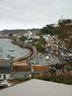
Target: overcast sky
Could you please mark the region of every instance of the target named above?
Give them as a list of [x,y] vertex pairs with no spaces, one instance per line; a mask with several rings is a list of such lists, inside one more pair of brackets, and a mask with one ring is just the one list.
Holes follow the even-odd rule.
[[72,18],[72,0],[0,0],[0,30],[5,29],[20,29],[33,28],[37,28],[37,27],[39,28],[45,26],[46,24],[55,23],[56,23],[59,18],[61,18],[62,15],[65,18]]

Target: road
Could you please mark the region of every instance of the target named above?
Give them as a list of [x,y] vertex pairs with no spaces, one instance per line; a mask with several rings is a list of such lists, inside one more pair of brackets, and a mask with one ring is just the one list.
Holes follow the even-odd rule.
[[36,48],[33,46],[32,45],[33,51],[33,53],[34,59],[38,60],[38,57]]
[[42,58],[38,58],[39,64],[40,65],[48,65],[48,64],[52,65],[53,64],[54,65],[58,63],[61,63],[63,61],[61,59],[54,55],[53,56],[50,54],[47,55],[51,58],[48,60],[47,61],[44,55],[42,55]]
[[45,55],[40,56],[43,58],[39,58],[38,54],[37,56],[37,51],[35,47],[33,45],[33,51],[34,59],[38,60],[40,66],[41,65],[48,65],[48,64],[52,65],[53,64],[54,65],[58,63],[62,63],[64,61],[62,59],[54,55],[53,56],[50,52],[48,55],[50,58],[47,62]]

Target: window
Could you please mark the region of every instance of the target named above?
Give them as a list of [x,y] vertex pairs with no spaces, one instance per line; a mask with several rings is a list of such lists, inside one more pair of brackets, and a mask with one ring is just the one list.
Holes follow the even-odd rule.
[[2,75],[4,76],[4,79],[6,79],[6,75]]
[[1,79],[1,74],[0,77]]

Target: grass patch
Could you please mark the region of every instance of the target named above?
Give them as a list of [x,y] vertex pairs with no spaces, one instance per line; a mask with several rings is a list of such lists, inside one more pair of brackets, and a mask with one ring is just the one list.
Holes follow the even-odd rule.
[[11,80],[19,81],[23,82],[31,79],[32,78],[15,78]]
[[48,81],[60,83],[72,85],[72,74],[67,74],[63,75],[59,75],[59,76],[54,75],[50,76],[49,75],[37,76],[33,78],[38,79]]

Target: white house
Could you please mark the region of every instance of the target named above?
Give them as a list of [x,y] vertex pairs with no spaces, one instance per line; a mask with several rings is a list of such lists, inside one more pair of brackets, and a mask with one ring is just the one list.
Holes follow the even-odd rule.
[[23,35],[17,34],[13,34],[13,37],[15,37],[17,42],[18,41],[19,41],[22,36]]
[[58,36],[59,35],[53,35],[52,38],[58,41],[59,41]]
[[32,32],[30,31],[26,32],[28,33],[28,38],[30,39],[32,35]]
[[41,37],[37,35],[32,35],[32,37],[30,38],[35,39],[39,39]]
[[33,41],[31,40],[25,40],[24,43],[25,44],[31,43]]
[[47,35],[43,35],[43,37],[46,41],[51,39],[51,35],[49,34]]

